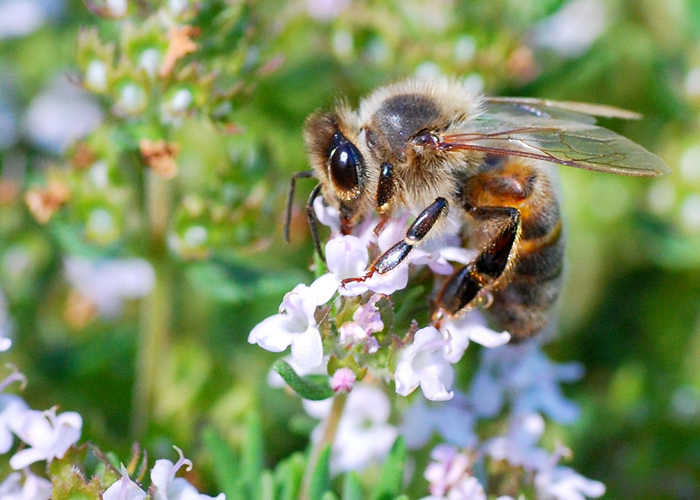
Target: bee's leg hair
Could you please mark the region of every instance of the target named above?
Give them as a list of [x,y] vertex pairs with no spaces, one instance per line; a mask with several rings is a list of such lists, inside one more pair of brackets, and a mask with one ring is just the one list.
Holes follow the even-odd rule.
[[404,239],[396,244],[379,257],[371,266],[366,275],[362,277],[343,280],[343,283],[363,281],[372,276],[375,272],[381,274],[387,273],[397,267],[407,256],[416,244],[417,244],[427,235],[437,222],[446,216],[449,208],[447,200],[442,197],[438,197],[435,201],[420,213],[408,229]]
[[474,261],[453,273],[444,284],[437,298],[438,309],[436,315],[441,316],[445,313],[449,316],[454,316],[470,304],[482,289],[488,287],[498,280],[514,257],[515,251],[515,244],[518,238],[521,226],[521,218],[520,213],[516,208],[508,207],[479,207],[470,209],[469,213],[473,216],[477,223],[500,223],[500,229]]

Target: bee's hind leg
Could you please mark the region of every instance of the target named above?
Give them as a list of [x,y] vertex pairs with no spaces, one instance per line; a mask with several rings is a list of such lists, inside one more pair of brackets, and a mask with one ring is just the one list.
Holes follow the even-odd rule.
[[515,246],[521,227],[521,218],[520,213],[516,208],[508,207],[479,207],[468,210],[478,224],[498,224],[499,230],[474,261],[457,270],[447,279],[440,292],[437,299],[437,309],[433,320],[438,321],[444,316],[452,317],[470,305],[482,289],[489,287],[499,279],[513,260],[515,252]]
[[446,198],[438,197],[435,201],[420,213],[408,229],[404,239],[396,244],[379,257],[370,267],[368,272],[363,277],[345,279],[342,283],[362,282],[369,278],[375,273],[384,274],[396,268],[408,255],[415,245],[422,241],[435,225],[439,221],[446,216],[449,208]]

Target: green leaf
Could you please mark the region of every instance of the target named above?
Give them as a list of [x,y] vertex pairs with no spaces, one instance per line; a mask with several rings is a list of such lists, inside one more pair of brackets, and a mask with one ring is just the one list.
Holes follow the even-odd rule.
[[263,471],[264,463],[264,446],[263,435],[259,416],[257,412],[251,412],[248,417],[247,430],[243,444],[243,451],[241,463],[241,472],[243,480],[250,494],[250,498],[260,498],[258,489],[260,477]]
[[345,475],[344,479],[342,499],[345,500],[363,500],[364,497],[358,475],[354,472],[350,472]]
[[403,438],[399,437],[395,442],[385,463],[380,477],[380,481],[374,489],[372,496],[372,500],[388,500],[393,499],[400,494],[405,468],[407,453],[405,442]]
[[326,491],[323,495],[322,500],[338,500],[338,498],[336,494],[334,492],[330,491]]
[[326,376],[312,376],[300,377],[286,361],[280,359],[272,366],[293,390],[303,398],[314,401],[324,400],[333,396],[333,392]]
[[242,499],[242,479],[239,475],[239,465],[240,461],[237,454],[213,427],[209,427],[203,431],[203,441],[208,454],[212,458],[214,475],[219,486],[226,495],[228,500],[235,500]]
[[268,470],[264,470],[261,475],[258,488],[259,494],[258,498],[261,500],[274,500],[275,496],[275,487],[272,472]]
[[299,496],[299,492],[306,466],[306,461],[302,453],[296,453],[277,465],[275,472],[276,483],[280,485],[280,493],[278,497],[281,500],[296,500]]
[[319,455],[313,471],[309,487],[309,500],[323,500],[325,492],[329,491],[330,485],[330,462],[331,446],[327,445],[321,452]]

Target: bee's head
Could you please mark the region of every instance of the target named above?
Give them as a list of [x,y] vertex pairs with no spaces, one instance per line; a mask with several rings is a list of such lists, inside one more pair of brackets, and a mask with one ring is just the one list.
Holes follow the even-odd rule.
[[359,129],[356,116],[341,104],[333,113],[315,113],[308,118],[304,127],[304,134],[311,165],[322,187],[324,199],[339,210],[343,227],[349,229],[364,217],[368,201],[367,185],[370,180],[364,156],[358,146]]

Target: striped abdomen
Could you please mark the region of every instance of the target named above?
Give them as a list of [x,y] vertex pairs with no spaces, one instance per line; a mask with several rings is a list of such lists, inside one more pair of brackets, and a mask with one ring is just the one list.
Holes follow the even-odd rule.
[[[517,157],[488,156],[479,173],[465,182],[462,196],[465,203],[472,206],[506,206],[515,208],[520,211],[522,224],[516,247],[516,257],[494,288],[492,305],[485,312],[500,327],[510,332],[514,340],[521,340],[546,328],[552,320],[556,303],[561,292],[564,246],[554,166]],[[478,230],[489,232],[487,227]]]

